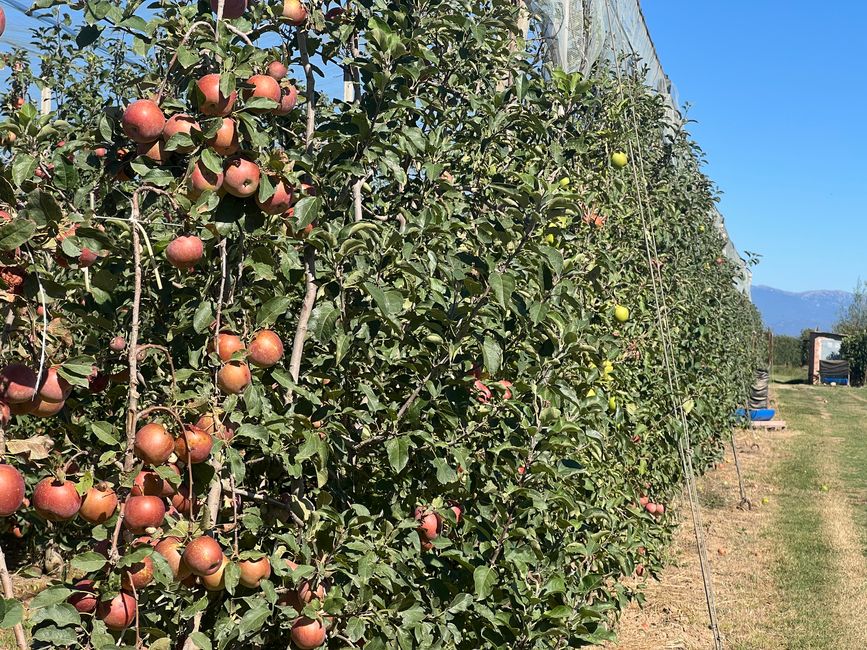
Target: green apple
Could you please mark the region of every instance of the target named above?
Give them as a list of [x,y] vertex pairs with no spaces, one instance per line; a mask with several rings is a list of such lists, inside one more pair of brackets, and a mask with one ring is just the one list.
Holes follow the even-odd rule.
[[611,165],[620,170],[628,164],[628,155],[624,152],[619,151],[615,152],[611,155]]
[[616,320],[621,323],[626,322],[629,318],[629,311],[627,307],[621,305],[617,305],[614,310],[614,315]]

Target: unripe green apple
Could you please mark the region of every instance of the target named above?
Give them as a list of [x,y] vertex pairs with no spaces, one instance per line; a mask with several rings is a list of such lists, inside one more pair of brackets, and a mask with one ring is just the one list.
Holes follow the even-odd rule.
[[627,321],[629,317],[629,311],[627,307],[620,305],[615,306],[614,315],[617,321],[622,323]]
[[611,162],[612,166],[618,169],[622,169],[624,167],[628,164],[628,157],[626,153],[618,151],[611,155]]

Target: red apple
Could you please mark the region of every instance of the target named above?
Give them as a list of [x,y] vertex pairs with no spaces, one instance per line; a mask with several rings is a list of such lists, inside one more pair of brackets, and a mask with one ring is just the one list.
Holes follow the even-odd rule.
[[6,464],[0,464],[0,517],[7,517],[13,514],[23,503],[25,496],[25,485],[22,474],[13,466]]
[[26,365],[19,363],[13,363],[4,367],[0,374],[0,394],[5,402],[9,404],[18,404],[32,400],[36,393],[36,387],[37,377],[35,372]]
[[188,270],[192,268],[202,259],[204,252],[202,240],[196,236],[180,236],[170,242],[165,251],[166,258],[172,266],[184,270]]
[[274,215],[283,214],[289,210],[293,203],[293,187],[282,180],[278,180],[274,186],[274,194],[265,201],[259,201],[258,196],[256,199],[257,204],[264,213]]
[[237,91],[232,91],[228,97],[227,97],[220,92],[220,74],[213,73],[206,75],[197,81],[197,87],[200,96],[199,109],[203,114],[210,116],[225,116],[230,114],[237,97]]
[[81,504],[81,499],[74,484],[67,480],[61,481],[51,476],[40,481],[34,489],[32,496],[32,504],[37,514],[49,521],[66,521],[74,518],[78,512]]
[[122,591],[110,601],[104,601],[99,603],[96,609],[96,618],[103,621],[107,628],[115,631],[124,630],[134,623],[136,615],[137,605],[135,598],[127,592]]
[[227,161],[224,170],[224,182],[223,186],[228,194],[241,198],[245,198],[253,195],[258,188],[260,179],[260,169],[256,163],[240,157],[236,157]]
[[307,19],[308,13],[306,8],[300,0],[283,0],[282,16],[292,25],[297,26],[304,24]]
[[131,496],[126,500],[123,525],[134,534],[146,533],[148,528],[157,528],[161,526],[164,520],[166,509],[162,498],[155,496]]
[[214,192],[218,190],[223,184],[224,176],[223,172],[215,173],[208,169],[200,159],[194,166],[189,179],[190,195],[193,199],[197,199],[204,191],[208,190]]
[[248,358],[255,365],[259,367],[270,367],[278,363],[283,356],[284,352],[284,347],[282,342],[278,335],[271,330],[261,330],[255,334],[249,346]]
[[279,105],[273,112],[278,115],[287,115],[293,110],[297,102],[297,90],[294,85],[286,84],[281,87],[281,96]]
[[[241,17],[247,9],[247,0],[224,0],[223,12],[222,17],[225,19],[235,19]],[[214,13],[218,13],[219,0],[210,0],[211,9]]]
[[157,104],[149,99],[143,99],[134,102],[125,109],[122,119],[122,126],[124,133],[136,143],[151,143],[159,138],[166,123],[165,117]]
[[138,155],[149,159],[160,165],[164,165],[170,160],[172,152],[165,149],[165,144],[163,140],[158,140],[151,143],[138,144],[136,151]]
[[[276,104],[280,104],[281,94],[281,89],[277,81],[269,75],[254,75],[247,80],[247,83],[253,87],[244,91],[245,99],[249,100],[253,98],[259,97],[271,100]],[[260,113],[268,112],[272,109],[260,109],[251,109],[251,112]]]
[[[202,132],[199,123],[192,117],[186,114],[174,114],[167,122],[162,133],[162,138],[167,144],[173,135],[180,134],[191,136],[193,131]],[[194,143],[190,145],[177,146],[174,151],[181,153],[189,153],[195,150],[196,146]]]
[[223,156],[230,156],[236,153],[240,148],[236,123],[234,119],[223,117],[221,125],[213,137],[208,139],[208,143],[213,149],[217,153]]
[[279,61],[273,61],[267,66],[266,73],[267,75],[278,81],[286,77],[288,73],[288,69],[286,65]]
[[38,393],[39,398],[48,402],[62,402],[68,397],[72,389],[71,385],[62,377],[58,373],[59,366],[51,366],[46,372],[41,386]]

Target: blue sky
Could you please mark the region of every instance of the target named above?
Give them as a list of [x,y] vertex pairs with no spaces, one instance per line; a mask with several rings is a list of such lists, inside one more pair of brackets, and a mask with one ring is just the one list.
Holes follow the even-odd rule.
[[867,68],[864,64],[863,44],[867,22],[867,2],[852,0],[830,2],[730,0],[715,3],[704,0],[643,0],[642,7],[663,66],[679,92],[681,103],[690,102],[689,117],[698,121],[689,128],[708,157],[707,173],[724,191],[721,206],[731,237],[740,250],[750,250],[764,255],[754,272],[754,282],[788,290],[831,289],[851,290],[859,276],[867,278],[867,137]]

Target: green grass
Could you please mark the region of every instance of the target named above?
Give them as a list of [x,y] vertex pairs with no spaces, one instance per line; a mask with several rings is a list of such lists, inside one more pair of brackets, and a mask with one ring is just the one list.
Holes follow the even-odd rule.
[[771,374],[771,378],[774,383],[792,384],[793,383],[805,383],[807,376],[807,370],[806,366],[802,367],[783,366],[778,365],[773,367]]
[[821,488],[815,458],[823,451],[821,437],[812,433],[820,430],[820,410],[813,392],[822,388],[805,387],[778,388],[777,394],[782,413],[789,426],[803,433],[792,439],[787,456],[775,469],[773,479],[780,488],[778,518],[771,530],[773,546],[781,551],[775,561],[774,575],[784,606],[779,608],[785,620],[779,622],[779,629],[784,630],[788,641],[787,647],[813,649],[837,648],[833,610],[829,605],[834,597],[831,548],[822,530],[820,513],[814,498]]
[[[790,440],[786,456],[774,470],[774,478],[780,493],[778,515],[770,534],[779,551],[775,561],[774,574],[782,603],[780,629],[785,630],[789,648],[832,649],[843,648],[840,629],[854,622],[839,620],[839,574],[834,563],[837,558],[823,525],[820,504],[825,491],[831,490],[847,499],[859,533],[862,549],[867,548],[867,455],[867,437],[864,433],[864,423],[867,412],[867,393],[863,389],[777,385],[776,394],[782,415],[790,428],[800,432]],[[836,477],[832,485],[824,484],[831,479],[819,473],[822,465],[836,467]]]

